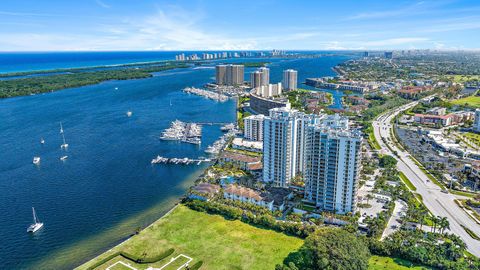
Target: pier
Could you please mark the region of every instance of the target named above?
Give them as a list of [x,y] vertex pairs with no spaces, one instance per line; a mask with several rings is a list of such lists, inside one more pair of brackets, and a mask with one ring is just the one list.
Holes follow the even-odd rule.
[[202,89],[193,87],[187,87],[182,90],[185,92],[191,94],[193,94],[204,97],[208,99],[211,99],[216,101],[223,102],[227,101],[229,98],[229,97],[220,93],[218,93]]
[[152,159],[151,164],[176,164],[187,165],[194,164],[199,165],[203,162],[210,162],[214,160],[210,159],[205,159],[207,158],[201,159],[179,158],[169,158],[163,157],[158,155],[156,158]]

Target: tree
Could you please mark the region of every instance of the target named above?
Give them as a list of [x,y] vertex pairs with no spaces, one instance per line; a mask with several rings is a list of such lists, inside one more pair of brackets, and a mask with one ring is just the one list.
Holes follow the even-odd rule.
[[450,226],[448,219],[445,217],[439,217],[438,223],[439,225],[439,229],[442,234],[443,234],[445,229],[450,229],[449,224]]
[[432,217],[431,218],[432,223],[433,221],[433,225],[432,229],[434,233],[436,232],[436,228],[439,221],[439,217],[434,216]]
[[292,253],[284,260],[284,264],[289,266],[290,270],[294,266],[299,269],[307,270],[322,269],[330,270],[349,269],[364,270],[368,269],[368,262],[370,255],[369,249],[363,239],[356,236],[342,229],[336,228],[323,227],[318,229],[308,237],[306,239],[304,244],[299,251]]
[[397,162],[397,160],[391,156],[389,155],[385,155],[381,157],[379,161],[379,165],[384,168],[392,168],[396,166]]
[[369,201],[374,198],[373,195],[372,196],[369,192],[366,196],[367,202],[368,205],[369,203]]

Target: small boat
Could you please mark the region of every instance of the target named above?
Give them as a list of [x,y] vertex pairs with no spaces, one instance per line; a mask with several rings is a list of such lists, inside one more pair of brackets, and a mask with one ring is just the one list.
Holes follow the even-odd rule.
[[34,157],[33,160],[33,164],[37,165],[40,164],[40,159],[41,161],[40,157]]
[[118,90],[118,87],[113,88],[116,90]]
[[33,217],[33,221],[34,223],[30,225],[27,229],[27,232],[34,233],[43,227],[44,224],[43,223],[39,221],[38,216],[37,218],[35,210],[32,206]]
[[60,156],[60,160],[64,161],[69,157],[66,155],[61,157]]
[[63,129],[62,122],[60,122],[60,133],[63,134],[64,130]]
[[42,138],[41,137],[40,143],[43,144],[45,143],[45,140]]
[[131,117],[132,116],[132,112],[131,111],[127,111],[127,113],[126,113],[128,117]]

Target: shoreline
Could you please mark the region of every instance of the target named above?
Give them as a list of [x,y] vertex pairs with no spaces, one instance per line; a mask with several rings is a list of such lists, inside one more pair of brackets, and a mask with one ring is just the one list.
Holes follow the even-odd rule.
[[182,202],[178,201],[180,202],[175,203],[175,205],[163,215],[157,219],[152,222],[147,226],[138,231],[138,233],[132,234],[125,239],[120,241],[120,243],[116,244],[107,250],[102,252],[94,257],[89,259],[90,260],[85,261],[79,265],[73,268],[74,270],[81,269],[81,267],[97,259],[101,256],[110,252],[112,252],[112,250],[121,246],[128,242],[128,241],[132,239],[132,237],[136,235],[140,232],[145,230],[149,228],[159,221],[171,214],[180,204]]

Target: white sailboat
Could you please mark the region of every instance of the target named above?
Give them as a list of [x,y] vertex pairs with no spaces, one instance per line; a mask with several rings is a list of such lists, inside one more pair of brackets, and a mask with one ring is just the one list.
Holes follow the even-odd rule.
[[66,149],[68,148],[68,144],[67,144],[65,139],[63,127],[61,121],[60,124],[60,134],[62,135],[63,143],[61,146],[62,149]]
[[132,115],[132,111],[127,111],[127,113],[126,113],[128,117],[131,117]]
[[34,207],[32,207],[33,217],[33,224],[32,224],[27,228],[27,232],[35,233],[37,231],[42,228],[44,224],[43,223],[39,221],[38,216],[37,218],[36,213]]
[[33,160],[33,164],[38,165],[40,164],[40,157],[34,157]]
[[40,143],[43,144],[45,143],[45,140],[42,138],[41,137]]

